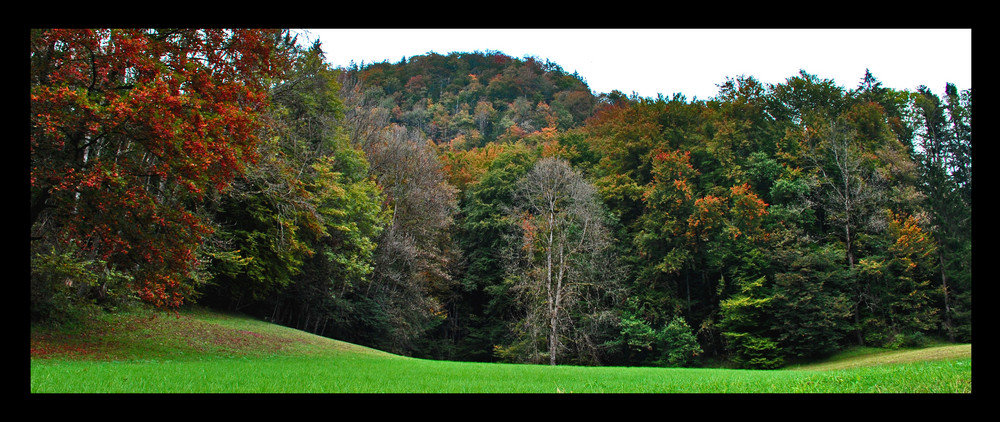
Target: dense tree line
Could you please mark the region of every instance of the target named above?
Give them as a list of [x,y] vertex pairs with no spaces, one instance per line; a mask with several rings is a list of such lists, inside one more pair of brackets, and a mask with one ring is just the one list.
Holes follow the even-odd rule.
[[211,30],[36,30],[31,32],[31,318],[58,321],[96,305],[108,309],[136,300],[169,309],[193,302],[246,313],[319,334],[410,355],[445,359],[559,364],[691,366],[722,359],[747,368],[777,368],[789,360],[822,356],[852,345],[899,347],[940,339],[971,343],[971,93],[948,84],[941,98],[925,87],[906,92],[886,88],[869,72],[851,89],[803,71],[774,86],[743,76],[720,82],[718,95],[708,100],[627,97],[618,91],[594,96],[580,76],[534,58],[516,59],[497,52],[433,54],[339,70],[325,64],[321,44],[301,46],[285,31]]

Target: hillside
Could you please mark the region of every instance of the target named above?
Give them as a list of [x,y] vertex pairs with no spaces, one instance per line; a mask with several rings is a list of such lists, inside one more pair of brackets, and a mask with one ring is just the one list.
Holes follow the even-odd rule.
[[787,369],[798,370],[811,370],[822,371],[869,367],[883,365],[905,364],[919,362],[971,358],[972,348],[970,344],[960,344],[956,345],[937,345],[924,348],[894,350],[890,349],[858,348],[839,353],[833,357],[817,362],[791,366]]
[[[32,325],[30,340],[30,355],[32,359],[102,360],[139,360],[234,357],[273,357],[280,356],[338,354],[346,353],[388,357],[395,355],[259,320],[245,315],[229,314],[195,306],[186,308],[178,313],[167,313],[150,310],[136,310],[119,314],[107,314],[80,321],[79,325],[55,327]],[[951,359],[971,358],[971,345],[947,345],[914,350],[907,349],[899,350],[865,348],[842,353],[821,362],[789,366],[794,370],[831,370],[880,365]]]
[[243,315],[228,314],[197,307],[189,307],[177,313],[148,310],[137,310],[116,314],[104,314],[68,327],[33,326],[31,334],[31,359],[59,359],[104,361],[209,359],[230,357],[255,358],[307,355],[333,355],[346,353],[388,356],[386,353],[265,322]]
[[498,52],[454,52],[447,55],[431,53],[395,63],[378,63],[347,70],[349,77],[362,83],[367,102],[390,111],[391,122],[419,130],[434,143],[446,145],[456,142],[465,148],[483,146],[492,142],[512,140],[545,129],[564,130],[579,126],[595,112],[598,102],[580,75],[566,73],[558,64],[530,57],[522,59],[510,57]]
[[812,366],[800,371],[748,371],[717,369],[598,368],[444,362],[405,358],[240,316],[193,309],[176,315],[142,312],[102,317],[71,332],[34,327],[32,334],[32,392],[452,392],[537,393],[608,392],[728,392],[741,393],[802,392],[971,392],[971,362],[968,350],[930,358],[901,365],[890,363],[885,355],[903,356],[921,352],[880,352],[879,362],[868,360],[868,366],[834,370]]

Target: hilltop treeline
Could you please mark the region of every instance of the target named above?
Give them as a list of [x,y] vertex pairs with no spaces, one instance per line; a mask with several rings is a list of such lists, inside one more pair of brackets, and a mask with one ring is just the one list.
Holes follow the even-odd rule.
[[971,93],[947,84],[941,97],[926,87],[903,91],[885,88],[867,71],[847,88],[802,70],[774,86],[744,75],[720,81],[718,95],[707,100],[629,97],[617,91],[594,95],[582,77],[539,58],[513,58],[495,51],[434,54],[343,69],[325,65],[321,44],[300,46],[284,31],[169,30],[43,31],[32,31],[31,299],[33,320],[66,320],[82,310],[139,301],[169,309],[192,302],[253,314],[281,324],[398,353],[442,359],[566,364],[691,366],[722,359],[747,368],[777,368],[790,359],[820,357],[851,345],[897,347],[941,340],[971,343]]

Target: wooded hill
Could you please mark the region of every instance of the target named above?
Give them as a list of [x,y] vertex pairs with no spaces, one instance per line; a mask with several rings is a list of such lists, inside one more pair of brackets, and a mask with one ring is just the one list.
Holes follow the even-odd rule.
[[340,70],[323,63],[322,45],[298,46],[286,31],[226,30],[32,31],[31,139],[32,249],[31,307],[34,320],[65,320],[93,305],[109,309],[129,300],[170,308],[193,302],[239,311],[311,332],[396,353],[440,359],[564,364],[693,366],[722,361],[746,368],[776,368],[789,361],[823,356],[854,344],[894,348],[936,340],[971,342],[971,93],[947,85],[941,98],[925,87],[905,92],[883,87],[871,72],[845,86],[801,70],[775,86],[744,75],[721,81],[718,96],[705,100],[630,97],[618,92],[593,95],[583,78],[543,59],[509,57],[500,52],[434,54]]

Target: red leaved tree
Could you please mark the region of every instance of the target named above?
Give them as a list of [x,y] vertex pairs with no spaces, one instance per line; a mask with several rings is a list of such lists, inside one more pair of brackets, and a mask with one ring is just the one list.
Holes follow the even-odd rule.
[[287,59],[279,46],[289,42],[284,32],[275,30],[179,29],[175,30],[119,29],[50,29],[31,32],[30,167],[32,243],[72,244],[90,257],[131,275],[131,290],[144,300],[162,307],[178,307],[192,290],[190,276],[197,263],[196,249],[210,229],[195,211],[206,195],[223,190],[254,156],[260,114],[267,104],[269,82],[287,68]]

